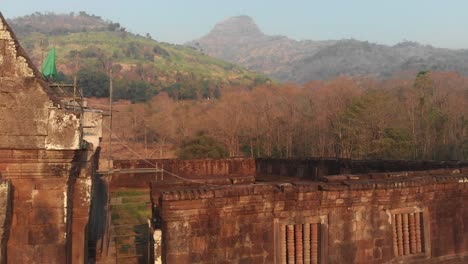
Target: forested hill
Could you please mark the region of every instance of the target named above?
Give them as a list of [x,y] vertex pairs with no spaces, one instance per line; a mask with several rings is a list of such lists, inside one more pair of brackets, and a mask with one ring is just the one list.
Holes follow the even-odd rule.
[[176,99],[188,99],[217,97],[225,86],[241,86],[248,87],[270,81],[263,76],[256,74],[234,64],[207,56],[190,47],[159,42],[155,40],[148,34],[143,36],[129,32],[118,23],[105,20],[98,16],[88,14],[84,12],[65,14],[44,13],[35,13],[27,16],[15,18],[8,21],[22,44],[36,65],[40,66],[47,53],[52,47],[56,48],[58,69],[61,73],[60,80],[68,81],[77,73],[78,79],[78,85],[85,89],[85,96],[108,97],[108,75],[110,64],[114,75],[115,98],[128,99],[135,101],[144,101],[163,90]]

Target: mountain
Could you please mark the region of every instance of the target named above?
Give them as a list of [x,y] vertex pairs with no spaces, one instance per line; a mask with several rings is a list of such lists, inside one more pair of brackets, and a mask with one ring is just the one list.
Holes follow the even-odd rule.
[[215,25],[212,31],[202,38],[189,42],[189,45],[215,57],[244,66],[248,69],[263,73],[273,78],[284,81],[293,81],[301,83],[316,79],[329,79],[340,75],[388,77],[401,72],[411,71],[418,72],[422,70],[449,71],[456,71],[468,75],[468,50],[454,50],[437,48],[412,42],[405,42],[392,46],[382,45],[350,39],[342,40],[315,41],[311,40],[298,41],[282,36],[269,36],[264,34],[249,16],[240,16],[227,19]]
[[88,96],[104,97],[108,95],[108,77],[109,65],[111,61],[114,77],[115,97],[123,99],[130,99],[136,101],[142,101],[161,91],[166,91],[172,96],[179,99],[190,99],[217,96],[224,86],[239,85],[250,86],[269,81],[266,77],[249,71],[244,68],[228,62],[208,56],[190,47],[159,42],[152,39],[151,35],[141,36],[129,32],[118,23],[107,21],[98,16],[88,14],[83,12],[68,14],[38,13],[8,20],[21,43],[36,65],[40,65],[48,50],[55,46],[57,53],[57,65],[62,74],[62,79],[69,81],[73,75],[78,75],[78,84],[87,88],[84,92]]

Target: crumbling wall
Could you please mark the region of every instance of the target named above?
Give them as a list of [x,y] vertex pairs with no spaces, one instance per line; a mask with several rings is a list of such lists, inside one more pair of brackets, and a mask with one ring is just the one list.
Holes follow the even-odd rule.
[[[98,148],[100,133],[100,113],[94,112],[88,115],[64,109],[57,92],[50,88],[22,49],[5,20],[0,13],[0,173],[2,178],[10,181],[12,188],[12,218],[7,245],[7,263],[84,263],[86,259],[86,227],[88,220],[92,182],[95,161],[94,154]],[[82,126],[87,126],[89,134],[83,135]],[[95,144],[86,146],[84,138]]]
[[13,33],[9,28],[4,19],[0,14],[0,129],[0,148],[25,149],[78,149],[80,145],[79,114],[65,111],[59,109],[59,100],[47,86],[39,73],[17,42]]
[[27,57],[22,53],[16,40],[13,34],[3,18],[0,13],[0,50],[2,51],[0,54],[0,77],[34,77],[35,73],[33,68],[30,63]]
[[[162,194],[161,211],[163,238],[163,255],[165,263],[280,263],[277,256],[281,250],[277,233],[279,222],[303,223],[304,219],[319,219],[327,237],[321,237],[325,253],[320,257],[324,262],[318,263],[387,263],[391,262],[418,263],[465,263],[468,259],[468,210],[465,205],[468,201],[468,172],[465,168],[460,175],[460,170],[450,171],[435,175],[425,175],[417,174],[410,176],[384,174],[353,181],[349,177],[336,182],[319,182],[295,184],[266,184],[220,187],[207,187],[195,189],[171,191]],[[391,212],[402,208],[406,210],[415,209],[424,211],[424,218],[428,224],[425,230],[428,249],[422,254],[395,258]]]

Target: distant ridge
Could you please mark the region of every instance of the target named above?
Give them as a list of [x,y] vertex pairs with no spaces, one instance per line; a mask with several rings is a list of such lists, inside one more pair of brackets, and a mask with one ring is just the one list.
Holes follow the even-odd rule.
[[48,34],[58,34],[79,32],[88,31],[106,31],[120,24],[104,20],[99,16],[89,14],[83,11],[80,12],[67,14],[45,13],[36,12],[30,15],[19,17],[9,20],[9,21],[13,23],[15,31],[21,34],[41,33]]
[[438,48],[413,42],[403,42],[393,46],[381,45],[352,39],[342,40],[315,41],[311,40],[298,41],[282,36],[268,36],[262,32],[251,17],[245,16],[239,16],[226,19],[216,24],[211,32],[199,39],[189,42],[188,44],[203,51],[209,55],[241,65],[249,69],[266,74],[273,78],[284,81],[293,81],[301,83],[316,79],[328,79],[342,75],[388,77],[399,73],[408,71],[417,72],[423,70],[446,71],[454,71],[464,74],[468,74],[468,50],[454,50]]

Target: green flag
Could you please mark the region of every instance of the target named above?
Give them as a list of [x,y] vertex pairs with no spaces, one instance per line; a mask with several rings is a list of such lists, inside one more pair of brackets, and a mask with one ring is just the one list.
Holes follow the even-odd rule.
[[57,76],[57,70],[55,60],[56,60],[55,49],[56,48],[52,48],[42,66],[42,74],[48,79],[55,79]]

